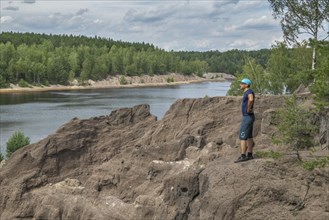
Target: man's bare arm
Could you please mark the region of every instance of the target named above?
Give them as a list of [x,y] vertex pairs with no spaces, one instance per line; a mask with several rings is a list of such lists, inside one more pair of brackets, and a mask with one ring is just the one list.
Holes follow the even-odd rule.
[[254,97],[253,94],[249,94],[248,97],[248,104],[247,113],[253,113],[251,111],[253,110],[251,109],[253,105],[254,101]]

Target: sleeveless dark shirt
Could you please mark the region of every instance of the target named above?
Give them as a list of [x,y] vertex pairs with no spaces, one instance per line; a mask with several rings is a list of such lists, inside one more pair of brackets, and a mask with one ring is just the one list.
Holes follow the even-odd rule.
[[250,89],[249,89],[245,92],[244,93],[242,101],[242,115],[245,116],[251,115],[255,114],[253,112],[253,104],[251,107],[251,113],[248,114],[247,112],[248,108],[248,95],[251,94],[253,95],[254,99],[255,102],[255,96],[254,92]]

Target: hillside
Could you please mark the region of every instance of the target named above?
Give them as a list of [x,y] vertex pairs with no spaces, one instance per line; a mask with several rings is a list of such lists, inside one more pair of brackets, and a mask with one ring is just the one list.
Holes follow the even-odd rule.
[[[149,105],[143,105],[117,110],[108,115],[82,120],[75,118],[62,126],[53,134],[38,142],[17,150],[0,170],[0,219],[158,219],[325,219],[329,219],[329,167],[307,171],[298,164],[296,154],[282,147],[271,144],[271,137],[275,132],[275,127],[272,122],[272,110],[283,105],[285,99],[281,96],[258,96],[256,100],[256,119],[254,131],[256,146],[255,151],[281,150],[285,155],[280,159],[259,158],[240,164],[232,163],[239,155],[237,133],[241,117],[240,109],[241,97],[218,97],[198,99],[182,99],[175,102],[161,120],[150,114]],[[301,100],[308,101],[308,97],[301,96]],[[328,154],[327,150],[321,150],[320,154]]]
[[128,77],[146,75],[150,76],[157,75],[164,75],[172,73],[180,74],[186,76],[196,75],[201,77],[204,73],[213,72],[234,75],[238,72],[241,72],[244,64],[245,57],[252,57],[261,65],[265,67],[271,50],[265,49],[254,51],[248,51],[232,50],[225,52],[214,51],[200,52],[195,52],[181,51],[177,52],[164,50],[147,43],[132,43],[97,37],[92,38],[83,36],[53,35],[30,33],[22,33],[4,32],[0,34],[0,57],[2,57],[0,68],[0,88],[8,88],[12,84],[19,84],[26,87],[32,86],[67,85],[75,79],[83,84],[90,79],[94,81],[100,81],[105,80],[109,77],[114,77],[119,75],[130,76]]

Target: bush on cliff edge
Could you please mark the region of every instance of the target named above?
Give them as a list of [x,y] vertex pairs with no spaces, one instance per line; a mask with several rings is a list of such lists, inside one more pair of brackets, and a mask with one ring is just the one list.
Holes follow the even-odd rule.
[[24,135],[26,134],[22,133],[24,132],[16,131],[10,138],[6,144],[6,153],[7,158],[9,158],[13,152],[14,152],[20,148],[21,148],[29,144],[30,144],[30,138]]
[[277,112],[278,113],[277,117],[280,122],[278,126],[277,125],[278,131],[278,136],[273,139],[273,142],[277,144],[281,143],[282,144],[286,144],[292,147],[297,151],[304,148],[305,150],[310,147],[314,146],[313,139],[314,133],[317,129],[316,125],[312,124],[310,119],[312,114],[310,111],[306,110],[301,106],[298,103],[296,94],[294,94],[290,97],[287,97],[285,101],[285,107]]

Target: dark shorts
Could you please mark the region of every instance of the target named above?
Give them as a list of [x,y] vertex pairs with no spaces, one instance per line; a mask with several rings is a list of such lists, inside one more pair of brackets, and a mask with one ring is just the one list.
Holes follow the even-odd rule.
[[255,116],[253,115],[249,115],[247,116],[243,116],[240,128],[239,136],[240,140],[246,140],[253,137],[253,124],[255,120]]

